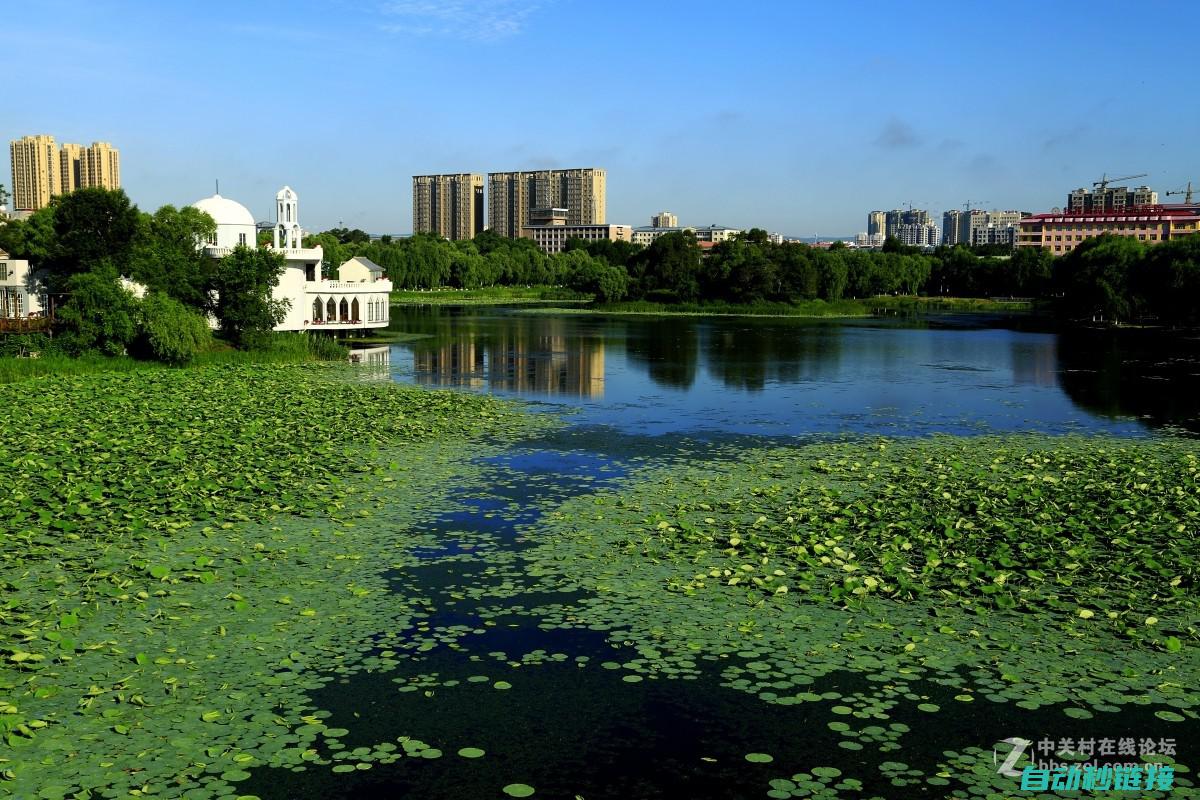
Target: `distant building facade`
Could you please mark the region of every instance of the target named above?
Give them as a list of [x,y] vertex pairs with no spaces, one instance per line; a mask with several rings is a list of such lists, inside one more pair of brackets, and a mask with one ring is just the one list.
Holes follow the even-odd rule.
[[76,144],[64,144],[60,147],[51,135],[24,136],[9,143],[13,185],[13,206],[15,211],[33,211],[48,206],[51,198],[83,188],[95,187],[109,189],[120,189],[120,152],[108,142],[96,142],[86,147]]
[[469,173],[413,176],[413,233],[434,233],[450,240],[470,239],[482,232],[484,224],[484,179],[481,174]]
[[604,224],[588,225],[560,224],[526,225],[522,230],[522,237],[531,239],[544,252],[551,255],[564,251],[568,241],[572,239],[580,239],[588,241],[607,240],[632,242],[632,227],[627,225]]
[[1102,191],[1079,188],[1069,193],[1065,210],[1071,212],[1097,212],[1120,211],[1134,207],[1154,205],[1158,204],[1158,194],[1145,185],[1131,190],[1126,187],[1107,187]]
[[657,228],[678,228],[679,224],[677,215],[664,211],[651,216],[650,227]]
[[692,229],[697,241],[717,243],[726,241],[743,232],[741,229],[737,229],[714,225],[696,228]]
[[904,245],[929,249],[938,246],[941,238],[938,226],[930,220],[922,223],[902,223],[897,226],[895,237]]
[[522,236],[522,229],[532,223],[530,215],[533,209],[562,208],[567,210],[567,225],[600,225],[606,223],[606,173],[604,169],[592,168],[489,173],[487,177],[487,227],[500,235],[515,238]]
[[930,223],[930,215],[928,211],[917,209],[911,209],[905,210],[895,209],[888,211],[873,211],[868,214],[868,236],[877,233],[883,233],[885,237],[894,237],[899,238],[899,226],[904,225],[915,225],[922,226]]
[[877,249],[882,247],[885,241],[885,235],[882,230],[874,233],[866,232],[860,232],[856,237],[855,242],[855,246],[859,248],[866,248]]
[[658,238],[669,233],[694,232],[694,229],[685,227],[671,227],[643,226],[632,229],[632,243],[644,246],[648,246]]
[[1200,232],[1200,205],[1153,205],[1111,212],[1064,211],[1030,215],[1020,220],[1016,247],[1042,247],[1057,255],[1069,253],[1083,242],[1103,234],[1132,237],[1148,245],[1152,245]]
[[871,236],[878,234],[881,236],[886,236],[886,214],[882,211],[873,211],[868,214],[867,236]]

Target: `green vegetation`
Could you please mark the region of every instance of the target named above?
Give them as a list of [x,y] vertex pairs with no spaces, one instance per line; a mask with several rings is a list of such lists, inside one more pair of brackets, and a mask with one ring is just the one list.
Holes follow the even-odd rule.
[[791,303],[769,303],[739,304],[716,301],[689,303],[669,303],[646,301],[624,301],[578,308],[541,308],[527,309],[525,313],[594,313],[619,315],[708,316],[764,316],[830,318],[869,317],[876,306],[874,300],[851,300],[827,301],[818,299]]
[[[163,362],[142,360],[127,356],[104,356],[94,352],[73,356],[63,353],[51,339],[41,334],[0,337],[0,384],[49,375],[88,375],[104,372],[127,372],[160,368],[167,365]],[[283,332],[276,332],[258,340],[253,349],[239,349],[224,341],[214,340],[205,350],[196,352],[191,363],[196,365],[273,364],[287,364],[314,361],[345,361],[348,352],[340,342],[325,337]]]
[[[0,224],[0,246],[14,257],[28,259],[55,298],[53,341],[22,334],[3,335],[0,354],[89,355],[122,356],[126,353],[175,365],[188,364],[205,349],[209,340],[206,317],[215,316],[225,337],[242,348],[268,350],[275,346],[267,337],[287,309],[271,297],[285,260],[268,250],[239,247],[218,262],[208,257],[197,247],[215,232],[214,220],[196,209],[165,206],[152,215],[141,213],[121,190],[85,189],[61,196],[26,220]],[[37,367],[9,367],[7,373],[41,372],[56,361],[47,360]],[[136,281],[150,290],[143,300],[132,294],[125,279]],[[327,344],[313,344],[330,355],[335,348]]]
[[206,319],[177,300],[163,293],[151,293],[140,304],[142,339],[138,348],[153,358],[166,364],[181,366],[192,362],[197,355],[210,347],[213,339]]
[[[0,479],[9,488],[0,499],[6,542],[0,557],[0,582],[5,592],[0,641],[0,784],[10,796],[52,798],[72,796],[224,796],[256,766],[328,765],[350,755],[328,755],[346,732],[323,723],[329,712],[314,710],[306,693],[360,668],[368,649],[405,646],[413,612],[409,602],[388,592],[381,566],[409,563],[408,548],[419,534],[407,531],[421,510],[453,503],[442,497],[468,456],[487,449],[475,440],[544,425],[491,398],[343,380],[343,368],[319,365],[275,367],[259,365],[138,370],[134,379],[116,373],[45,378],[36,386],[0,386],[9,413],[0,447]],[[429,749],[407,739],[353,757],[387,762]]]
[[401,305],[518,305],[525,304],[558,303],[569,301],[586,302],[591,297],[561,287],[545,286],[492,286],[472,289],[399,290],[391,292],[391,303]]
[[[584,591],[580,603],[539,608],[543,627],[610,631],[611,640],[634,644],[637,652],[603,666],[648,680],[695,679],[719,669],[724,686],[779,706],[802,705],[814,737],[834,734],[825,747],[885,753],[929,741],[907,742],[911,726],[928,714],[945,714],[949,725],[999,714],[1016,728],[1056,729],[1054,719],[1084,720],[1105,712],[1120,726],[1124,707],[1145,706],[1161,721],[1178,723],[1200,719],[1192,676],[1200,669],[1200,632],[1196,627],[1200,548],[1193,534],[1200,519],[1200,445],[1190,440],[1133,441],[1108,438],[1019,436],[826,442],[793,447],[696,448],[686,461],[643,469],[605,491],[567,501],[528,534],[536,543],[520,568],[541,580],[541,591]],[[929,784],[941,796],[1002,796],[1013,789],[981,746],[952,750],[936,739],[936,755],[919,751],[920,767],[891,761],[868,762],[866,779],[878,769],[895,786]],[[836,767],[820,766],[770,781],[776,796],[842,796],[818,779],[842,775]]]

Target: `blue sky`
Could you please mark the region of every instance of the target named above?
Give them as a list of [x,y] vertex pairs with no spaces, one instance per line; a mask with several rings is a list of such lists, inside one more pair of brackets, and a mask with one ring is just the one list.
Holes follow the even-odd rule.
[[213,182],[265,219],[277,188],[289,183],[301,196],[301,223],[314,231],[341,223],[379,233],[410,231],[412,174],[588,166],[608,169],[608,221],[648,225],[650,213],[667,208],[687,224],[755,225],[792,235],[849,234],[864,229],[867,210],[912,204],[938,211],[964,204],[1039,211],[1061,204],[1067,191],[1110,174],[1151,173],[1145,181],[1161,192],[1200,178],[1200,92],[1194,78],[1198,51],[1193,18],[1186,4],[1162,2],[865,2],[587,2],[580,0],[313,0],[232,2],[0,1],[6,68],[0,83],[0,137],[50,132],[61,142],[110,141],[122,151],[123,186],[143,209],[185,204],[212,193]]

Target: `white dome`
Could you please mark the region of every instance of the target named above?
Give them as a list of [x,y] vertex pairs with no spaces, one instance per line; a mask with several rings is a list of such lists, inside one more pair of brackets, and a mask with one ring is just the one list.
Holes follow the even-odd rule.
[[218,226],[229,225],[241,225],[255,226],[255,219],[247,208],[235,201],[216,194],[191,204],[193,207],[210,215]]

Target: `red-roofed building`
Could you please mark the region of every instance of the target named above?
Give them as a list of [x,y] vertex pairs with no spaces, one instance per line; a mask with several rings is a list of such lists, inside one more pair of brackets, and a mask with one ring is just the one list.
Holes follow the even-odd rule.
[[1022,218],[1019,224],[1018,247],[1042,247],[1057,255],[1068,253],[1084,241],[1105,234],[1134,237],[1147,244],[1155,244],[1200,232],[1200,205],[1149,205],[1108,212],[1082,211],[1069,211],[1038,214]]

